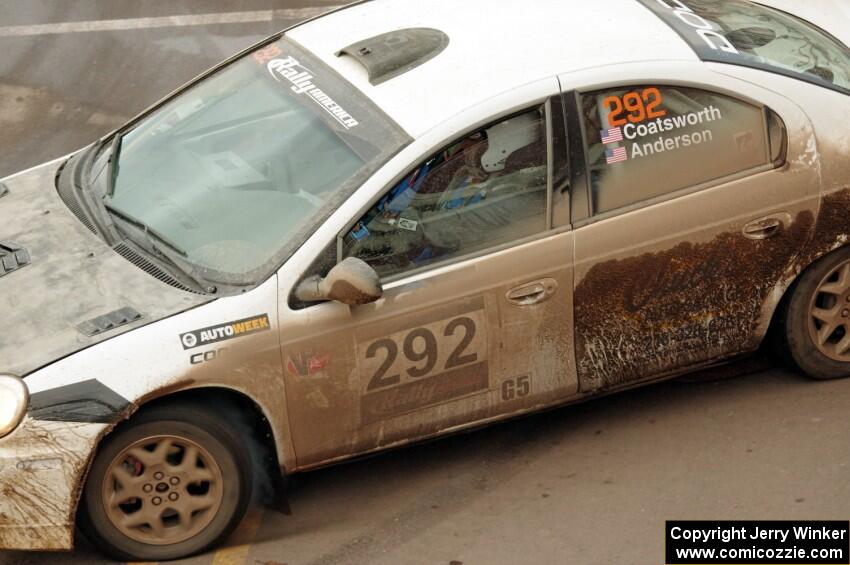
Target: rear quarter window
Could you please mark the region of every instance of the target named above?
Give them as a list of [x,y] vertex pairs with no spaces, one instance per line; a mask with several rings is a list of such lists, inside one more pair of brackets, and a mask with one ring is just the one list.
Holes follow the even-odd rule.
[[766,120],[769,110],[728,96],[694,88],[649,85],[610,89],[585,94],[582,98],[582,111],[590,177],[593,214],[597,215],[740,173],[770,165],[774,159]]

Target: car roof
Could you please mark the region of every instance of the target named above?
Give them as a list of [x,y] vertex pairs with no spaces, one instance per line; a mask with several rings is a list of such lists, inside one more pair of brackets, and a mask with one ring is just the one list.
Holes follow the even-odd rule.
[[[636,0],[373,0],[348,7],[294,28],[287,35],[311,51],[363,92],[413,137],[417,137],[460,112],[519,86],[564,73],[620,63],[668,60],[698,61],[696,54],[671,28]],[[340,50],[354,43],[395,30],[417,27],[434,28],[448,35],[450,42],[445,51],[426,63],[376,86],[370,84],[366,69],[351,56],[337,57]]]

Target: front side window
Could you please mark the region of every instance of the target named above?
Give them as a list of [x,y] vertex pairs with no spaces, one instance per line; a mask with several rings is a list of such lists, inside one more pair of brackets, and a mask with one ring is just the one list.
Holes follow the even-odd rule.
[[309,53],[284,38],[229,65],[146,117],[119,138],[113,176],[103,199],[117,226],[140,242],[151,234],[205,275],[206,279],[249,285],[278,266],[353,189],[407,142],[406,136],[358,92]]
[[[586,140],[593,214],[600,214],[769,164],[774,159],[768,137],[767,110],[727,96],[691,88],[663,86],[638,86],[594,92],[582,96],[582,110]],[[782,136],[778,134],[776,143],[781,143]]]
[[850,94],[850,49],[835,38],[813,25],[784,12],[744,0],[640,0],[669,24],[690,44],[703,60],[730,63],[759,68],[790,76]]
[[547,226],[547,155],[545,106],[504,120],[459,140],[419,165],[402,179],[366,213],[343,238],[343,257],[353,256],[364,260],[384,277],[524,238],[544,231]]

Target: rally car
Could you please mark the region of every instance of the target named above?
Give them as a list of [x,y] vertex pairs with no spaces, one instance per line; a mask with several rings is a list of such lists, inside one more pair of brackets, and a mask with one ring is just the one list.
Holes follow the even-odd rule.
[[98,548],[119,559],[166,560],[199,552],[221,541],[241,519],[260,467],[287,474],[540,409],[673,377],[754,352],[771,333],[799,369],[818,380],[850,375],[850,50],[832,35],[792,15],[743,0],[604,0],[589,2],[490,0],[396,2],[376,0],[352,5],[278,34],[213,69],[116,131],[73,155],[6,178],[0,193],[0,548],[70,550],[77,524]]

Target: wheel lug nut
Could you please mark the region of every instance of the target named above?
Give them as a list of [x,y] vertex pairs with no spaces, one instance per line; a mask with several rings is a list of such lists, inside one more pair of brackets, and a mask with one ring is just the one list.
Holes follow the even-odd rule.
[[165,475],[161,472],[157,472],[154,474],[154,478],[157,480],[161,480],[164,476]]
[[159,505],[162,503],[162,499],[159,497],[155,497],[152,499],[152,503],[155,505]]
[[180,479],[177,477],[171,477],[169,480],[170,484],[173,485],[177,485],[180,483]]
[[846,318],[846,317],[850,316],[850,310],[846,309],[842,311],[842,316]]
[[149,493],[153,490],[153,489],[152,485],[148,484],[145,484],[143,487],[144,492]]
[[179,495],[175,492],[173,492],[169,494],[168,498],[172,501],[176,501],[179,497]]

